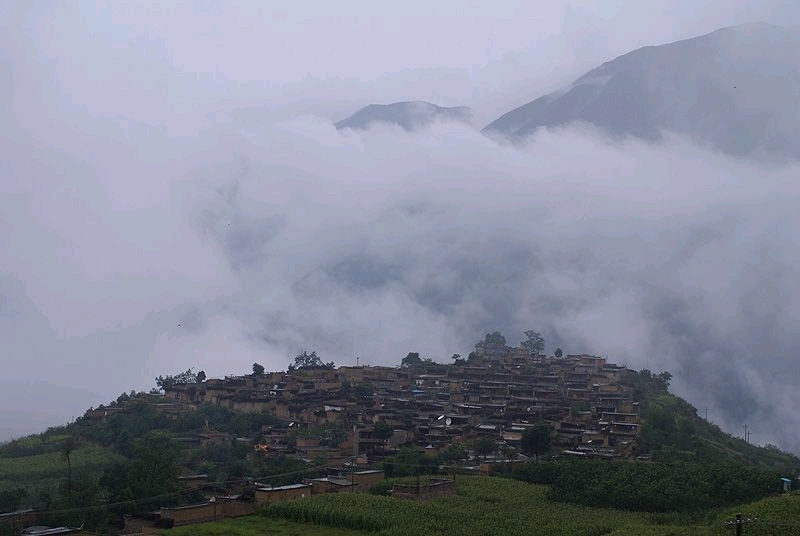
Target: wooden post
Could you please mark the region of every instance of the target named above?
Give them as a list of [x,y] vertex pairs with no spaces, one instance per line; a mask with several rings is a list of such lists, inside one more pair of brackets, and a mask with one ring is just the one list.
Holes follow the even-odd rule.
[[736,514],[736,521],[735,519],[736,527],[736,536],[742,536],[742,515],[740,514]]

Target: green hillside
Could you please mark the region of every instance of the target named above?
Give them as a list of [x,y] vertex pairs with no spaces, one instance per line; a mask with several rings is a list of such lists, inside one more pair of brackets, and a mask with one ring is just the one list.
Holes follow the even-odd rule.
[[[577,532],[561,532],[547,525],[554,534],[594,534],[597,527],[613,528],[613,534],[697,534],[691,531],[663,532],[659,524],[679,521],[701,525],[722,509],[770,497],[780,491],[780,477],[795,477],[800,469],[799,458],[772,447],[759,447],[733,437],[698,416],[691,404],[669,393],[669,374],[646,371],[626,371],[621,381],[639,404],[641,428],[628,460],[573,459],[546,445],[540,460],[503,472],[507,479],[469,480],[457,496],[443,502],[453,519],[469,519],[478,510],[497,527],[509,512],[527,509],[542,516],[544,505],[557,524],[570,522]],[[178,475],[203,473],[219,485],[250,475],[275,485],[294,483],[305,477],[319,476],[326,459],[308,460],[288,451],[255,457],[251,443],[236,440],[243,436],[258,444],[270,426],[287,430],[288,422],[266,413],[238,413],[210,403],[197,403],[173,413],[164,412],[164,396],[134,392],[112,401],[99,418],[82,417],[71,424],[0,445],[0,512],[29,507],[54,514],[48,518],[52,523],[82,525],[100,532],[127,513],[201,500],[202,491],[188,491],[178,480]],[[376,465],[390,475],[436,473],[442,463],[451,467],[469,465],[468,450],[478,452],[483,440],[469,447],[462,442],[432,457],[411,449],[403,450]],[[391,521],[391,526],[375,525],[371,528],[399,535],[403,510],[390,498],[330,496],[305,503],[337,511],[365,504]],[[294,504],[271,508],[268,515],[281,518],[284,529],[296,521],[316,520],[315,515]],[[430,512],[421,506],[412,513],[433,532],[444,519],[429,519]],[[356,521],[335,521],[335,515],[326,513],[329,525],[339,523],[344,530],[358,529]],[[198,439],[210,429],[226,438],[205,444]],[[517,521],[530,528],[533,515]],[[590,524],[575,524],[587,516],[592,519]],[[516,456],[515,452],[505,448],[502,456]],[[475,534],[490,529],[476,525]],[[328,428],[334,438],[341,429]],[[772,508],[773,502],[765,502],[763,508]],[[646,525],[648,532],[636,532]]]
[[773,447],[762,447],[748,443],[742,439],[733,437],[699,416],[696,408],[681,398],[669,393],[668,389],[671,376],[667,373],[654,374],[647,370],[636,372],[628,371],[622,381],[633,389],[633,398],[639,402],[643,423],[637,442],[637,454],[651,454],[654,461],[681,461],[703,463],[726,461],[768,467],[795,475],[800,468],[800,458]]

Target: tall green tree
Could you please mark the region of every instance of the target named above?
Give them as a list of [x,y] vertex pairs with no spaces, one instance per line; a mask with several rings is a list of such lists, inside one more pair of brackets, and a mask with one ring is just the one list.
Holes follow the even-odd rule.
[[521,342],[521,347],[525,348],[533,355],[538,355],[545,349],[545,343],[544,339],[540,333],[532,330],[528,330],[524,332],[526,339]]
[[475,442],[475,451],[476,455],[483,456],[484,461],[488,455],[496,451],[497,447],[497,443],[494,439],[487,437],[479,437]]
[[438,463],[436,459],[410,448],[403,448],[396,454],[385,459],[383,464],[386,477],[389,478],[427,474],[435,474],[438,470]]
[[334,362],[324,363],[321,358],[317,355],[316,351],[308,352],[304,350],[294,357],[294,363],[290,367],[291,370],[300,369],[335,369]]
[[545,424],[538,424],[525,430],[522,435],[521,442],[521,448],[524,453],[535,455],[537,462],[541,455],[549,450],[551,443],[551,427]]
[[379,420],[374,424],[373,429],[373,437],[381,440],[385,442],[389,440],[393,436],[394,430],[390,425],[383,421]]
[[257,363],[253,363],[252,368],[252,376],[255,377],[260,377],[264,376],[265,372],[265,368],[261,364]]
[[134,470],[134,475],[147,494],[156,494],[163,491],[170,491],[176,489],[181,470],[182,449],[180,444],[171,437],[167,432],[153,431],[134,443],[134,458],[132,466]]
[[12,489],[8,489],[0,491],[0,512],[11,512],[19,509],[21,506],[24,499],[28,498],[28,493],[26,489],[19,487]]
[[493,347],[497,347],[502,348],[506,346],[506,338],[498,331],[494,331],[494,332],[486,334],[484,338],[483,344],[487,346]]
[[197,375],[191,368],[186,371],[175,375],[159,376],[155,380],[156,384],[159,389],[171,388],[173,385],[192,384],[197,383]]
[[468,453],[466,444],[462,442],[458,442],[449,445],[440,455],[440,460],[446,463],[455,461],[466,460]]
[[401,365],[405,367],[410,367],[421,364],[422,360],[418,352],[409,352],[406,357],[401,360]]
[[352,394],[359,399],[372,397],[374,393],[374,388],[371,383],[365,382],[361,382],[352,387]]
[[165,497],[163,496],[177,491],[182,487],[178,478],[181,473],[182,449],[180,444],[165,431],[152,431],[143,437],[134,441],[132,459],[129,463],[118,462],[104,471],[100,484],[108,490],[109,502],[114,503],[130,501],[127,507],[123,506],[122,511],[131,511],[145,507],[154,507],[156,503],[150,504],[142,498],[158,497],[159,505],[166,505],[178,500],[178,496]]

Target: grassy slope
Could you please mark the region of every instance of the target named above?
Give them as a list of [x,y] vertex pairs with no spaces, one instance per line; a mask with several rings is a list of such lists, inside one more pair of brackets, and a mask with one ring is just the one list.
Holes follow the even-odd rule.
[[698,415],[697,409],[684,399],[669,393],[666,387],[640,373],[630,372],[624,377],[623,382],[633,388],[634,399],[640,402],[643,424],[638,443],[645,447],[642,451],[654,453],[654,459],[664,461],[683,460],[703,463],[707,462],[728,460],[781,470],[800,468],[800,460],[797,456],[772,448],[767,448],[749,444],[742,439],[731,436]]
[[[67,479],[68,473],[67,463],[59,450],[60,440],[56,441],[48,448],[48,452],[24,456],[13,456],[0,451],[0,490],[20,487],[28,490],[29,492],[55,488],[62,481]],[[89,445],[78,447],[71,455],[71,459],[73,479],[89,476],[99,475],[102,471],[106,467],[118,457],[108,449]]]

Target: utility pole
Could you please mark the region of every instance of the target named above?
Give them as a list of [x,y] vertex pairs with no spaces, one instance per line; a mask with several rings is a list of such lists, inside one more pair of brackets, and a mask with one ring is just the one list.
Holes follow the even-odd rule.
[[746,443],[749,443],[749,440],[748,425],[746,424],[743,425],[744,431],[744,437],[743,437]]

